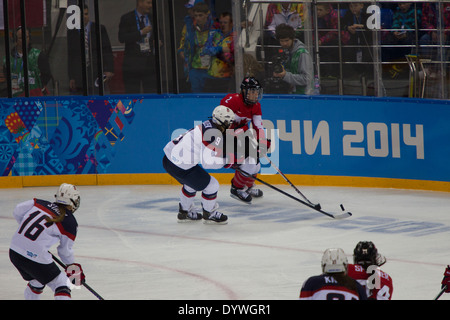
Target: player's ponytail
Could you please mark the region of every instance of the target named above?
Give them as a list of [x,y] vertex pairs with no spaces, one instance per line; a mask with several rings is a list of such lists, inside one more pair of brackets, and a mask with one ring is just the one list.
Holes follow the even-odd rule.
[[47,222],[59,223],[63,221],[65,217],[66,213],[66,209],[65,205],[59,204],[57,204],[59,209],[60,214],[58,216],[54,217],[50,217],[46,216],[45,218]]
[[357,291],[357,288],[356,281],[350,277],[344,272],[340,273],[336,273],[332,274],[333,278],[341,285],[346,287],[354,291]]

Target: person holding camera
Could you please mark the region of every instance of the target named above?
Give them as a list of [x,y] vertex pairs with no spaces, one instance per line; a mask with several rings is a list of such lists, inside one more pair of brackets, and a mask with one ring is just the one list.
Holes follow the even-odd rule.
[[282,79],[289,87],[289,93],[300,94],[312,94],[314,87],[314,70],[312,57],[302,42],[295,38],[295,30],[290,26],[286,24],[280,24],[275,31],[276,37],[287,56],[286,62],[282,68],[273,72],[273,77]]

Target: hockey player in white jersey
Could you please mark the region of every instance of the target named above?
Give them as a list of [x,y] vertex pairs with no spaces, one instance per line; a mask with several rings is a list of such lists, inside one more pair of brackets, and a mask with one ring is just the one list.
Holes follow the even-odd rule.
[[[60,300],[71,299],[71,280],[76,280],[76,284],[80,285],[84,279],[84,274],[80,265],[75,263],[74,259],[73,246],[76,236],[78,224],[73,214],[80,206],[80,193],[74,185],[64,183],[59,186],[54,202],[38,199],[28,200],[17,205],[14,210],[13,214],[19,226],[12,238],[9,251],[10,259],[25,281],[29,281],[24,294],[26,300],[39,300],[41,294],[46,286],[50,287],[54,294],[55,299]],[[57,252],[62,261],[67,265],[65,272],[61,271],[53,261],[49,248],[58,243]]]
[[[233,122],[235,117],[234,113],[230,108],[220,105],[214,109],[211,119],[189,130],[185,133],[177,138],[169,142],[164,148],[163,166],[168,173],[182,185],[180,196],[178,219],[179,222],[197,221],[204,219],[204,223],[222,224],[226,224],[228,217],[224,214],[218,211],[219,206],[216,200],[219,187],[219,182],[204,169],[219,169],[225,166],[228,162],[224,156],[223,151],[223,147],[226,143],[226,132]],[[201,202],[203,211],[198,213],[194,205],[194,199],[198,191],[202,193]]]

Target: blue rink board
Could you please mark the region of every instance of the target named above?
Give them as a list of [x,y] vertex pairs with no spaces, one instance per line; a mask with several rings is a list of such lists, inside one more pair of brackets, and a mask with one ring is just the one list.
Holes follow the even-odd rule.
[[[409,99],[393,99],[330,97],[295,97],[283,98],[266,95],[262,101],[263,118],[278,131],[275,147],[270,159],[279,165],[284,173],[297,174],[376,177],[445,181],[450,181],[450,172],[447,160],[450,155],[450,146],[447,142],[450,137],[450,128],[447,123],[450,118],[450,108],[447,102]],[[137,169],[133,172],[163,172],[160,162],[162,148],[170,139],[173,133],[190,128],[210,116],[211,110],[220,103],[220,96],[202,97],[195,95],[169,96],[151,107],[151,110],[142,108],[142,112],[150,111],[155,120],[151,121],[152,133],[144,138],[147,142],[140,155],[131,159],[126,155],[134,152],[134,145],[125,143],[117,146],[116,162],[111,167],[112,172],[123,173],[121,163],[127,162]],[[141,140],[143,133],[140,129],[126,133],[131,140]],[[136,128],[141,128],[148,124],[145,115],[136,119]]]
[[[271,128],[273,148],[271,159],[285,174],[297,174],[412,179],[438,181],[450,181],[450,170],[447,162],[450,157],[450,125],[450,107],[448,101],[419,99],[328,96],[287,96],[265,95],[261,103],[266,128]],[[0,172],[3,176],[110,173],[164,173],[161,162],[164,144],[179,133],[207,119],[215,106],[219,104],[223,95],[184,94],[180,95],[113,96],[97,97],[63,97],[39,99],[0,99]],[[263,161],[263,173],[272,173],[272,169]],[[22,119],[22,127],[13,124],[12,119]]]

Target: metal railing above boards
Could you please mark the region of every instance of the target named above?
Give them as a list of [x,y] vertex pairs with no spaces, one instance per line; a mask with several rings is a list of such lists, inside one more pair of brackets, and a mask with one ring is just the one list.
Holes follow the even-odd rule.
[[[317,0],[293,1],[233,0],[234,14],[240,16],[235,20],[235,30],[239,30],[235,54],[238,61],[244,61],[243,57],[251,56],[264,66],[264,77],[269,86],[265,92],[282,93],[283,83],[273,86],[273,67],[283,60],[284,51],[273,33],[276,23],[286,22],[296,28],[296,37],[303,43],[313,59],[315,76],[320,80],[320,94],[357,95],[446,99],[449,97],[450,17],[450,2],[438,0],[420,1],[335,1]],[[240,78],[250,71],[244,63],[240,68],[236,66],[236,80]],[[300,23],[294,24],[295,19],[290,19],[295,13],[300,17]],[[243,26],[238,24],[244,20]]]
[[[1,87],[2,97],[25,97],[49,95],[59,95],[59,88],[60,82],[54,74],[57,74],[55,64],[51,67],[51,54],[57,51],[57,64],[66,66],[62,61],[61,57],[66,57],[68,52],[61,52],[61,42],[54,46],[59,28],[65,28],[64,15],[68,15],[67,20],[71,20],[67,4],[57,1],[52,5],[52,1],[38,1],[11,0],[2,2],[1,7],[3,11],[4,27],[4,49],[5,59],[3,67],[5,82],[5,88]],[[85,28],[79,27],[84,24],[84,17],[80,8],[84,8],[89,0],[77,0],[77,5],[68,7],[76,7],[75,18],[80,34],[80,48],[79,52],[81,69],[86,70],[85,48]],[[98,1],[93,1],[92,11],[95,15],[95,20],[92,24],[96,26],[95,30],[97,43],[91,44],[100,48],[97,57],[92,57],[101,61],[101,39],[99,32]],[[87,95],[85,72],[80,72],[85,80],[80,84],[83,88],[83,93]],[[101,79],[102,69],[92,71]],[[58,12],[58,18],[53,22],[53,11]],[[99,85],[99,95],[103,95],[103,86]],[[60,72],[67,74],[65,69]]]
[[[127,80],[132,79],[126,83],[123,69],[129,69],[129,64],[123,67],[126,44],[136,44],[130,50],[152,62],[147,64],[138,62],[134,64],[133,70],[140,75],[143,68],[148,68],[152,84],[145,87],[145,93],[161,93],[161,71],[159,67],[160,46],[154,44],[159,42],[160,38],[158,17],[163,17],[155,12],[166,3],[162,0],[145,1],[145,10],[141,15],[146,19],[139,21],[127,18],[120,29],[121,17],[139,10],[137,0],[68,0],[64,1],[50,0],[31,1],[25,0],[10,0],[1,2],[0,6],[3,10],[4,34],[2,50],[4,54],[3,77],[4,81],[0,81],[0,97],[35,97],[45,95],[53,96],[62,95],[76,95],[135,94],[141,94],[141,83],[134,88],[135,74],[127,73]],[[144,29],[141,42],[130,40],[130,36],[136,38],[136,33],[126,31],[129,25],[134,27]],[[119,53],[112,50],[120,45],[121,49]],[[123,37],[118,36],[121,29]],[[134,50],[137,45],[141,50]]]

